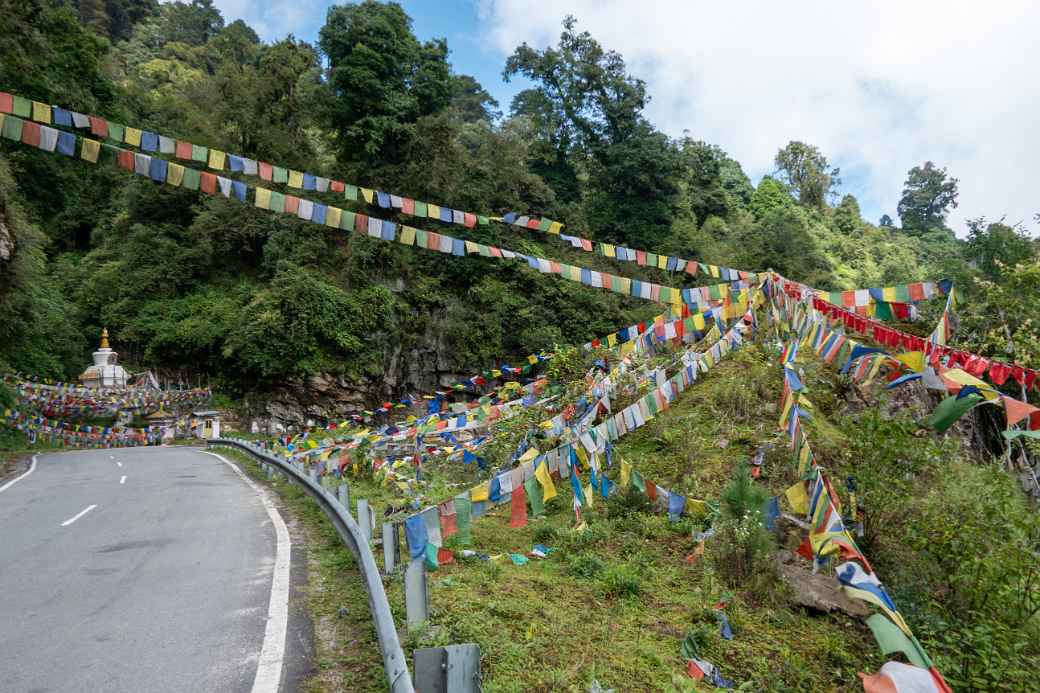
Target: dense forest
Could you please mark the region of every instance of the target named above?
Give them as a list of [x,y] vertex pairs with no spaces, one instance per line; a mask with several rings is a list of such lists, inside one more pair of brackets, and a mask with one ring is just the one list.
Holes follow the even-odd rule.
[[[778,143],[774,172],[755,184],[725,151],[690,134],[676,140],[657,130],[644,114],[651,94],[622,58],[567,19],[553,47],[518,46],[504,64],[503,79],[523,75],[534,85],[499,105],[475,79],[452,69],[446,40],[420,41],[399,5],[369,2],[331,7],[316,46],[289,37],[267,45],[242,20],[227,24],[210,0],[162,3],[152,0],[27,0],[5,3],[0,16],[0,88],[16,94],[293,168],[486,214],[517,211],[561,221],[569,233],[748,270],[772,269],[822,289],[843,289],[939,278],[954,279],[960,298],[959,346],[1020,363],[1040,361],[1040,269],[1036,243],[1021,224],[1006,222],[997,210],[977,210],[959,239],[945,221],[958,199],[956,172],[927,161],[909,170],[898,209],[874,223],[863,218],[854,195],[842,193],[840,171],[811,142]],[[126,362],[187,382],[207,382],[235,400],[295,388],[306,402],[309,384],[334,382],[351,392],[351,404],[370,404],[560,344],[578,344],[655,313],[645,303],[542,276],[525,266],[443,256],[376,242],[127,175],[116,169],[66,161],[4,140],[0,152],[0,369],[60,379],[76,376],[105,325]],[[467,238],[615,272],[618,262],[572,251],[564,244],[497,223],[467,231]],[[632,266],[635,275],[674,286],[698,285],[697,277]]]

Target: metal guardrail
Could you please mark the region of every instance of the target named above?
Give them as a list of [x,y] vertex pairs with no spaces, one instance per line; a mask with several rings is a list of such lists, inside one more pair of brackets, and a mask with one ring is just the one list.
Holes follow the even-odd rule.
[[262,463],[270,465],[279,470],[291,481],[305,491],[317,502],[354,556],[365,583],[365,587],[391,693],[414,693],[414,687],[405,656],[401,647],[394,621],[374,555],[359,526],[347,509],[342,507],[336,498],[305,474],[287,462],[262,449],[234,439],[214,439],[206,442],[211,446],[229,446],[244,451]]

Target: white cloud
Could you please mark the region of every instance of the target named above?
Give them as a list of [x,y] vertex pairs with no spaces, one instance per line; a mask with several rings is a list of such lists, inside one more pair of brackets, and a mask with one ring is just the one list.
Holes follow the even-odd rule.
[[324,24],[326,8],[333,3],[328,0],[214,0],[214,4],[221,12],[227,24],[241,18],[265,41],[277,41],[292,33],[298,38],[306,38],[305,34],[315,26],[319,27]]
[[1019,0],[989,3],[931,0],[855,2],[709,2],[699,0],[475,0],[493,43],[504,56],[523,41],[539,48],[556,42],[564,15],[571,14],[606,47],[622,52],[632,72],[646,80],[653,98],[647,117],[672,136],[688,129],[693,136],[723,146],[754,178],[770,171],[776,151],[793,138],[816,144],[846,175],[867,214],[894,213],[908,168],[930,159],[960,179],[960,206],[951,216],[951,225],[963,235],[963,219],[982,215],[1029,221],[1040,208],[1036,155],[1040,150],[1040,130],[1035,124],[1040,114],[1040,64],[1030,47],[1040,31],[1040,14],[1032,3]]

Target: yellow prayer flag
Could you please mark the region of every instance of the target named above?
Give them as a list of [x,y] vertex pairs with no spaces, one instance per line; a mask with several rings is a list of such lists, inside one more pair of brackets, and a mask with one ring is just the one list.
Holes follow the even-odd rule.
[[255,190],[255,207],[263,209],[269,209],[270,203],[271,191],[261,187],[257,187]]
[[668,256],[662,255],[658,255],[658,260],[657,265],[659,269],[666,270],[667,266]]
[[807,514],[809,509],[808,502],[808,497],[805,491],[804,483],[800,481],[790,487],[785,491],[785,495],[794,513],[798,515],[803,516]]
[[527,449],[521,456],[517,461],[521,464],[530,461],[538,457],[539,453],[538,449],[532,447]]
[[211,149],[209,151],[208,166],[210,169],[217,170],[223,170],[225,166],[225,160],[226,156],[225,152],[219,150]]
[[487,501],[489,497],[489,486],[488,482],[483,482],[483,483],[471,489],[471,501],[476,502]]
[[619,277],[620,281],[620,287],[622,291],[618,292],[629,296],[631,289],[631,279],[626,277]]
[[549,472],[547,464],[544,461],[537,466],[535,473],[535,477],[542,487],[543,493],[543,501],[547,501],[555,497],[557,494],[553,481]]
[[427,218],[439,219],[440,215],[440,207],[431,203],[427,203]]
[[915,372],[923,372],[925,364],[924,352],[920,351],[913,351],[899,354],[895,356],[896,359],[907,366],[911,370]]
[[399,238],[399,243],[410,246],[414,245],[416,236],[416,229],[408,226],[403,226],[401,234]]
[[341,217],[342,211],[340,208],[332,206],[328,206],[326,213],[326,226],[339,229],[341,222]]
[[551,223],[547,233],[555,235],[559,235],[562,229],[563,224],[555,221]]
[[96,141],[84,138],[82,141],[81,154],[81,159],[85,160],[91,163],[96,163],[97,161],[100,149],[100,143]]
[[708,265],[709,272],[711,276],[716,278],[720,277],[719,267],[714,265]]
[[630,486],[631,469],[631,465],[622,459],[621,463],[620,484],[622,489],[626,489]]
[[883,299],[886,302],[897,302],[897,296],[895,287],[885,287],[882,289]]
[[574,448],[578,459],[581,463],[583,468],[587,469],[589,466],[588,457],[584,447],[578,446]]
[[168,164],[167,177],[167,184],[177,187],[182,183],[185,170],[183,166],[171,162]]
[[693,315],[694,328],[698,331],[703,331],[706,325],[705,320],[703,314],[697,313]]
[[592,508],[594,503],[595,491],[591,484],[587,485],[584,491],[585,500],[585,504],[587,508]]
[[623,356],[633,352],[635,350],[636,340],[629,340],[629,341],[622,343],[620,349],[620,354]]
[[288,186],[297,189],[302,189],[303,185],[303,175],[301,171],[289,170],[288,177]]
[[[371,204],[373,201],[374,191],[363,187],[361,187],[360,190],[362,194],[363,198],[367,204]],[[302,186],[302,180],[301,183]]]
[[697,518],[706,516],[709,511],[709,507],[706,501],[698,499],[687,499],[684,511],[690,515]]
[[601,250],[601,254],[607,257],[614,258],[616,257],[615,247],[611,244],[604,243],[600,243]]
[[785,398],[782,410],[778,424],[778,427],[782,429],[785,428],[789,413],[794,401],[794,392],[789,392]]
[[617,337],[616,333],[610,333],[607,337],[607,341],[608,347],[612,347],[616,346],[617,342]]
[[42,102],[32,101],[32,119],[38,122],[47,124],[51,123],[51,106]]
[[140,147],[142,134],[140,129],[126,127],[124,135],[124,140],[126,143],[136,147]]
[[479,253],[479,248],[478,244],[474,242],[469,240],[465,240],[464,243],[466,253]]

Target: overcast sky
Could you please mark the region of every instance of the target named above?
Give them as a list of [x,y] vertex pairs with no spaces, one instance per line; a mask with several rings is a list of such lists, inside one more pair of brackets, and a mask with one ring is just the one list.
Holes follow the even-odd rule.
[[[842,170],[843,190],[856,194],[869,221],[894,212],[908,168],[930,159],[960,179],[960,207],[951,214],[951,226],[963,236],[965,218],[1007,216],[1010,223],[1022,221],[1035,232],[1034,215],[1040,211],[1040,126],[1040,61],[1032,47],[1040,33],[1040,7],[1024,1],[977,2],[918,0],[863,2],[707,2],[696,0],[415,0],[402,2],[420,38],[447,37],[456,72],[474,74],[505,108],[518,85],[500,82],[504,58],[523,41],[539,48],[556,42],[564,15],[571,14],[606,47],[623,53],[631,73],[646,80],[652,99],[647,115],[655,125],[674,137],[684,133],[723,146],[755,181],[773,168],[775,152],[793,138],[815,144]],[[291,33],[311,41],[324,21],[328,0],[215,0],[228,19],[245,18],[268,41]]]

